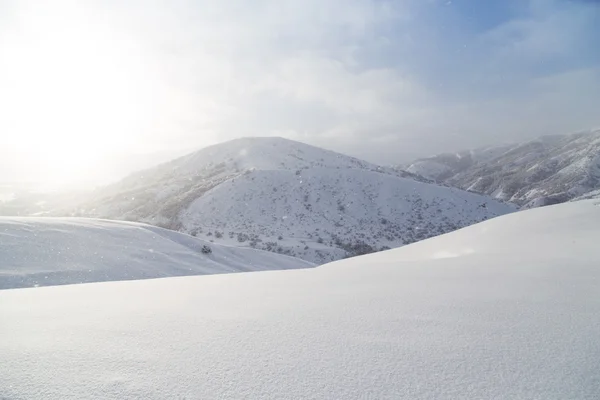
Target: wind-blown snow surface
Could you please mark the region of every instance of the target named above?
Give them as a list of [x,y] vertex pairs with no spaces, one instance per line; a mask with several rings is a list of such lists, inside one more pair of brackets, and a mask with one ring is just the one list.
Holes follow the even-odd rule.
[[1,291],[0,299],[0,397],[14,399],[200,399],[532,399],[555,400],[600,398],[598,363],[600,356],[600,202],[584,201],[511,214],[403,248],[337,262],[313,269],[179,278]]
[[[76,218],[10,218],[0,217],[0,289],[91,282],[138,279],[276,269],[303,268],[314,266],[302,260],[262,251],[216,245],[179,233],[143,224]],[[205,245],[212,251],[206,255],[201,251]]]
[[457,229],[493,217],[514,211],[514,207],[481,195],[418,181],[410,174],[398,172],[347,156],[282,138],[246,138],[213,146],[155,168],[135,174],[121,182],[96,193],[95,199],[79,209],[82,216],[139,221],[166,227],[223,244],[252,247],[295,256],[320,264],[342,258],[402,245]]

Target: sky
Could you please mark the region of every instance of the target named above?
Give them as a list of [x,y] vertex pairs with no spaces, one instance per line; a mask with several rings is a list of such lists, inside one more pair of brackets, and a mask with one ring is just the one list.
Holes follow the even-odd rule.
[[52,0],[0,0],[0,181],[47,181],[55,184],[110,181],[132,171],[216,143],[243,136],[283,136],[387,165],[441,152],[530,139],[540,135],[572,132],[600,126],[600,0],[293,0],[128,0]]

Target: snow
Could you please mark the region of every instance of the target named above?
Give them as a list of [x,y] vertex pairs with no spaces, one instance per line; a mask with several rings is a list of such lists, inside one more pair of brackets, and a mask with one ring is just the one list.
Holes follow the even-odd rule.
[[[430,179],[434,180],[438,177],[452,170],[449,166],[437,162],[433,160],[420,160],[408,166],[407,171],[414,174]],[[456,154],[457,158],[463,158]]]
[[497,158],[503,154],[509,151],[516,146],[513,144],[502,144],[504,145],[491,146],[487,146],[468,151],[474,161],[479,162],[487,162]]
[[600,199],[600,189],[598,190],[592,191],[581,196],[571,200],[572,201],[577,201],[589,199]]
[[[91,282],[165,277],[274,269],[302,268],[313,267],[310,263],[294,258],[256,250],[228,247],[205,242],[186,235],[142,224],[77,218],[12,218],[0,217],[0,289]],[[206,244],[213,251],[209,254],[202,254],[202,248]]]
[[581,156],[581,158],[573,162],[557,172],[557,174],[567,175],[576,174],[584,174],[587,170],[592,168],[595,164],[593,162],[592,157]]
[[546,207],[503,216],[455,232],[390,251],[340,261],[312,269],[104,283],[0,291],[0,396],[12,399],[242,399],[547,399],[600,399],[598,372],[600,325],[600,202],[592,200]]
[[[306,168],[299,174],[285,170],[252,172],[221,184],[193,202],[179,216],[184,232],[193,232],[201,226],[200,236],[217,231],[245,232],[263,238],[263,242],[277,242],[281,246],[278,236],[285,238],[285,247],[290,248],[291,254],[316,263],[323,263],[324,259],[318,256],[326,254],[325,261],[343,257],[345,252],[337,253],[336,243],[365,243],[377,249],[382,246],[396,247],[513,211],[514,207],[471,193],[366,170],[320,168]],[[320,236],[330,246],[330,250],[315,247]],[[214,241],[229,243],[226,233],[223,238]],[[412,234],[419,226],[422,232]]]
[[598,189],[600,182],[600,130],[590,130],[567,135],[556,135],[546,136],[530,141],[510,145],[494,146],[457,154],[445,153],[415,161],[407,170],[421,174],[447,186],[455,187],[483,194],[514,203],[526,208],[542,206],[564,202]]
[[82,208],[81,216],[139,221],[172,229],[222,244],[255,248],[289,255],[320,264],[350,256],[403,245],[513,211],[515,207],[498,202],[489,197],[405,178],[406,174],[333,152],[282,138],[246,138],[215,145],[147,171],[138,173],[118,184],[96,194],[94,200]]
[[377,169],[381,167],[359,159],[295,141],[277,137],[247,137],[208,147],[176,161],[177,174],[191,174],[203,169],[208,165],[216,165],[222,163],[234,163],[239,170],[254,169],[263,170],[286,169],[300,169],[308,167],[346,168]]
[[147,170],[135,173],[118,183],[100,191],[99,195],[110,193],[123,194],[135,189],[142,189],[155,193],[157,201],[176,193],[200,178],[206,183],[211,181],[216,183],[237,176],[244,171],[261,170],[297,170],[310,167],[343,168],[354,168],[370,170],[381,170],[382,167],[351,157],[302,143],[277,137],[255,137],[251,138],[242,138],[211,146]]
[[[600,181],[600,131],[591,130],[574,134],[546,136],[535,140],[509,146],[501,146],[495,149],[491,148],[486,151],[491,157],[473,157],[474,162],[468,165],[459,164],[437,181],[450,186],[462,188],[515,203],[526,208],[542,206],[567,201],[597,189]],[[447,159],[446,153],[425,160],[424,162]]]

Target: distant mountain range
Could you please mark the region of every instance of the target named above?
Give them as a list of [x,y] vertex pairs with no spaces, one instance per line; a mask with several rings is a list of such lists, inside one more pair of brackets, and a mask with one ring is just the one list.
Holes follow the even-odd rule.
[[0,215],[38,215],[91,217],[142,222],[190,234],[216,243],[255,248],[295,256],[318,264],[342,258],[400,246],[457,229],[520,208],[528,208],[582,199],[600,197],[600,129],[576,134],[548,136],[523,143],[489,147],[423,158],[406,165],[384,167],[341,154],[282,138],[243,138],[213,146],[129,176],[118,183],[98,189],[91,193],[40,193],[28,187],[0,186]]
[[456,153],[442,154],[417,160],[407,165],[401,165],[396,167],[432,180],[441,184],[491,196],[497,199],[514,203],[527,208],[559,203],[579,198],[585,198],[587,194],[600,189],[600,129],[575,134],[546,136],[523,143],[484,148]]
[[172,229],[218,243],[252,247],[295,256],[316,263],[324,262],[399,246],[444,233],[493,217],[514,211],[515,207],[484,196],[434,184],[410,172],[379,166],[348,156],[282,138],[244,138],[209,147],[189,155],[132,175],[118,183],[96,191],[74,211],[62,210],[53,214],[137,221]]

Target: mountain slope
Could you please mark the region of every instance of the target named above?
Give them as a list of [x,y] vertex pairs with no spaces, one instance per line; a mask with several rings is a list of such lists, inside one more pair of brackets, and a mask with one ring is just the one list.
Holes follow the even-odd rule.
[[385,172],[399,176],[410,177],[418,180],[422,178],[404,171],[397,171],[393,169],[372,164],[362,160],[298,142],[277,137],[258,137],[254,138],[241,138],[208,147],[150,169],[135,173],[116,184],[104,189],[102,194],[111,193],[121,193],[138,189],[153,190],[159,185],[166,185],[160,188],[159,197],[166,197],[185,189],[194,189],[194,183],[205,183],[199,189],[210,187],[245,172],[255,170],[299,170],[309,168],[356,169]]
[[138,279],[276,269],[301,268],[312,267],[310,263],[298,259],[260,251],[215,245],[175,232],[143,224],[75,218],[0,218],[0,289],[105,281]]
[[2,395],[8,398],[86,399],[162,399],[166,398],[269,399],[596,399],[600,397],[597,366],[600,331],[600,246],[600,206],[594,201],[551,206],[501,217],[456,232],[394,250],[341,261],[312,269],[123,282],[5,291],[0,292],[0,365],[6,366],[0,376]]
[[313,262],[320,263],[390,247],[395,247],[456,229],[492,217],[513,211],[512,207],[479,195],[417,181],[411,174],[391,170],[350,157],[296,142],[279,138],[246,138],[210,147],[150,170],[141,172],[95,194],[95,199],[81,208],[78,214],[82,216],[140,221],[177,230],[220,243],[253,247],[296,256]]
[[592,191],[585,194],[581,196],[575,198],[570,201],[577,201],[591,199],[600,199],[600,189],[598,190]]
[[407,167],[407,170],[444,184],[492,196],[498,199],[532,207],[564,202],[600,188],[600,130],[567,135],[546,136],[526,143],[488,148],[454,154],[444,154],[416,161]]

